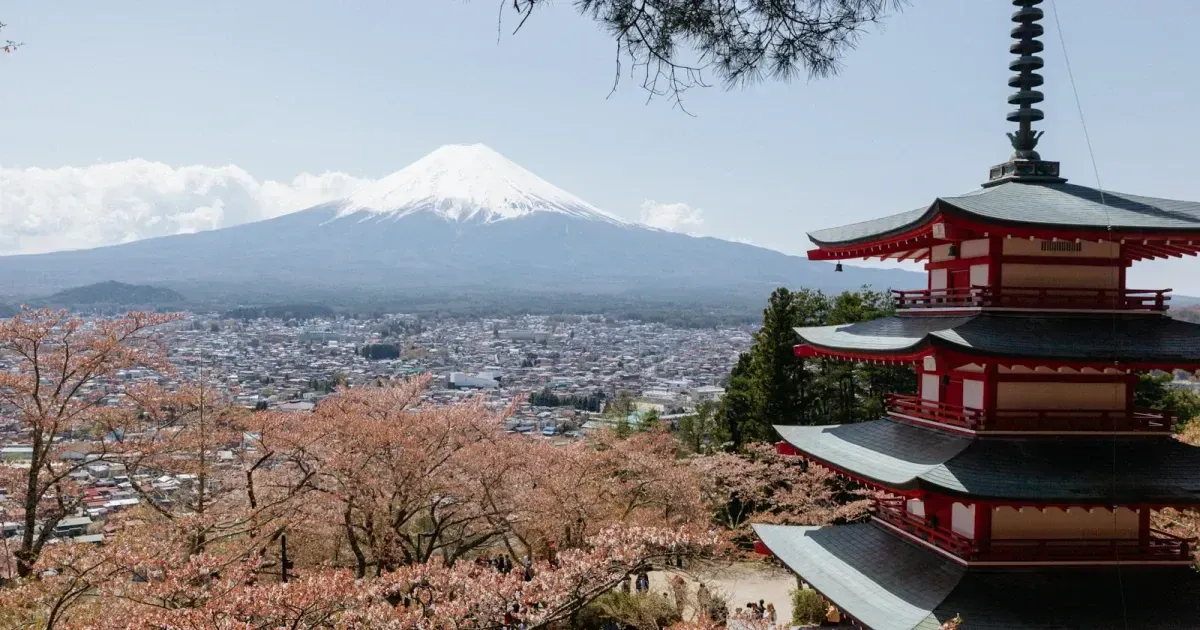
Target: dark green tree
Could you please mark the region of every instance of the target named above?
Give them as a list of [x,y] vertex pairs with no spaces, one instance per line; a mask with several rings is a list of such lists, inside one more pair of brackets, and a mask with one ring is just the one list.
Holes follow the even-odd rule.
[[1139,375],[1139,379],[1134,391],[1134,406],[1143,408],[1169,412],[1175,415],[1180,426],[1200,416],[1200,396],[1193,391],[1174,387],[1169,384],[1174,380],[1173,374],[1161,373],[1145,373]]
[[657,430],[661,425],[660,415],[657,409],[651,409],[641,416],[641,419],[638,425],[639,431],[646,432]]
[[398,346],[394,344],[366,344],[360,350],[360,354],[364,357],[371,360],[392,359],[397,359],[400,355],[400,350]]
[[755,420],[744,437],[755,440],[768,440],[774,438],[773,424],[793,424],[799,422],[805,373],[803,363],[797,360],[794,353],[797,337],[794,331],[796,302],[788,288],[779,288],[773,292],[764,311],[762,327],[755,334],[751,351],[753,382],[756,403]]
[[1160,374],[1146,373],[1139,375],[1139,379],[1135,388],[1134,399],[1134,406],[1150,409],[1163,410],[1169,405],[1170,389],[1168,385],[1173,379],[1170,374]]
[[717,421],[717,405],[711,402],[703,402],[696,406],[695,412],[680,418],[678,433],[679,439],[686,449],[694,453],[707,454],[714,452],[729,440],[725,427]]
[[621,390],[616,393],[615,399],[606,407],[605,413],[610,416],[624,418],[633,411],[634,405],[633,406],[634,397],[631,392],[625,390]]
[[633,433],[626,415],[617,417],[613,426],[614,432],[616,436],[623,439],[628,437]]
[[748,431],[755,431],[755,414],[758,407],[756,402],[752,358],[749,351],[741,354],[731,373],[723,396],[717,409],[717,421],[733,449],[738,449],[748,440],[747,435]]
[[[914,393],[916,389],[915,371],[908,365],[898,366],[867,364],[856,364],[832,360],[819,360],[817,371],[821,382],[817,387],[822,394],[812,410],[814,423],[849,423],[877,419],[884,414],[887,393]],[[851,324],[894,315],[894,303],[890,294],[864,287],[857,292],[844,292],[832,299],[824,323],[828,325]]]
[[846,423],[877,419],[884,413],[887,392],[912,393],[916,387],[915,373],[911,366],[886,366],[821,359],[795,358],[794,347],[799,342],[794,327],[851,324],[890,315],[895,311],[891,294],[865,288],[831,297],[818,291],[777,289],[770,297],[761,328],[755,335],[747,364],[734,367],[718,417],[734,444],[776,439],[772,425]]

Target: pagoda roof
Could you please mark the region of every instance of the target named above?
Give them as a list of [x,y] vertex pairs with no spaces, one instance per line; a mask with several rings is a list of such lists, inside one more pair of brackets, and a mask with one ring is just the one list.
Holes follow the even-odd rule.
[[964,627],[981,630],[1009,630],[1061,628],[1121,628],[1141,630],[1195,627],[1200,614],[1200,575],[1188,567],[1114,567],[1006,569],[969,569],[945,557],[894,535],[871,523],[817,527],[754,525],[757,536],[775,556],[837,606],[872,630],[936,630],[942,623],[961,614]]
[[1200,505],[1200,449],[1167,437],[1076,437],[1068,439],[1014,438],[973,439],[888,419],[853,424],[821,426],[774,426],[781,437],[804,455],[847,474],[895,491],[920,490],[972,499],[1043,504],[1088,505],[1140,504],[1163,505]]
[[850,324],[795,328],[803,343],[834,353],[887,356],[912,355],[936,346],[958,350],[966,354],[1070,361],[1186,365],[1200,362],[1200,325],[1157,315],[1063,315],[1057,316],[984,313],[967,316],[937,316],[927,315],[895,316]]
[[958,216],[984,224],[1033,226],[1066,230],[1107,231],[1109,227],[1120,233],[1165,232],[1200,233],[1200,202],[1181,201],[1106,191],[1067,183],[1030,183],[1009,182],[957,196],[937,198],[930,206],[869,221],[811,232],[809,238],[818,245],[836,247],[867,242],[901,234],[926,223],[939,214]]

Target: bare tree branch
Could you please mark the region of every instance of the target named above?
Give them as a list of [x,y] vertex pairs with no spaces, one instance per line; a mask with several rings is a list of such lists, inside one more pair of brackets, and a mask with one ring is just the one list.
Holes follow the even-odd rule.
[[[6,53],[10,53],[14,51],[25,44],[12,40],[5,40],[0,40],[0,51]],[[1,22],[0,23],[0,30],[3,30],[7,25]]]

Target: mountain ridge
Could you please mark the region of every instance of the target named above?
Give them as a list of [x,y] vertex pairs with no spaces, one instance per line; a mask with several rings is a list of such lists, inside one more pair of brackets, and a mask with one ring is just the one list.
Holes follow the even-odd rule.
[[185,299],[183,295],[170,289],[155,286],[132,284],[109,280],[90,284],[68,288],[42,298],[38,302],[44,304],[66,306],[91,305],[110,305],[155,306],[184,303]]
[[266,220],[213,230],[166,236],[91,249],[0,257],[0,295],[34,295],[107,280],[170,287],[208,285],[291,301],[296,293],[402,295],[415,292],[526,291],[605,295],[632,291],[649,294],[683,291],[695,294],[765,296],[778,285],[837,291],[871,285],[879,289],[923,286],[925,276],[907,271],[845,267],[845,273],[833,273],[833,265],[712,237],[696,237],[618,220],[537,177],[480,144],[439,150],[382,180],[391,182],[364,196],[347,198]]

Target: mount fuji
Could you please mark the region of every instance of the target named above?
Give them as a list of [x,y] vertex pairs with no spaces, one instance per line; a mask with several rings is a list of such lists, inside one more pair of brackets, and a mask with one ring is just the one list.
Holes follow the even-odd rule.
[[339,216],[359,214],[401,217],[419,212],[429,212],[453,222],[479,221],[485,223],[528,217],[537,213],[549,213],[624,226],[629,224],[554,186],[483,144],[443,146],[409,166],[378,181],[355,193],[342,204]]
[[361,188],[348,198],[267,220],[197,233],[166,236],[93,249],[0,257],[0,295],[31,296],[96,282],[111,281],[166,286],[187,295],[230,296],[260,300],[390,298],[421,293],[457,295],[512,292],[598,294],[753,296],[761,300],[776,286],[839,290],[864,286],[907,288],[919,284],[920,276],[912,272],[847,267],[847,273],[831,274],[832,266],[741,243],[678,234],[623,220],[563,191],[483,145],[447,145],[405,168]]

